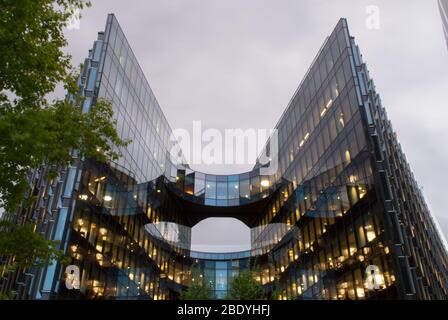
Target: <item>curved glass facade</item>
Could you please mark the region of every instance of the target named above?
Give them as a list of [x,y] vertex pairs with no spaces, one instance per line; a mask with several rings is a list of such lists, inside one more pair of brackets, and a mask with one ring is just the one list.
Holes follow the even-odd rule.
[[275,191],[279,186],[280,182],[276,180],[276,176],[261,175],[259,167],[249,172],[233,175],[215,175],[198,172],[182,166],[171,164],[169,172],[169,176],[165,175],[173,189],[173,191],[190,201],[208,206],[228,207],[244,205],[265,198]]
[[[354,40],[349,33],[346,20],[341,19],[322,47],[278,123],[278,169],[271,176],[260,175],[260,163],[250,172],[234,175],[211,175],[193,171],[184,162],[172,163],[169,152],[173,147],[169,138],[171,130],[114,15],[109,15],[105,31],[100,34],[86,62],[79,84],[85,97],[85,112],[99,97],[112,101],[120,136],[133,141],[117,163],[99,164],[92,160],[82,161],[65,176],[62,200],[68,211],[58,216],[58,236],[73,263],[80,271],[80,289],[74,292],[63,287],[64,271],[59,265],[36,277],[27,290],[51,298],[122,299],[177,299],[180,292],[188,287],[193,267],[199,267],[201,279],[210,284],[216,298],[225,298],[232,277],[244,270],[250,270],[269,298],[276,291],[281,299],[439,299],[448,297],[448,258],[439,234],[399,144]],[[191,251],[191,227],[207,217],[235,217],[251,228],[251,251],[236,253],[203,253]]]

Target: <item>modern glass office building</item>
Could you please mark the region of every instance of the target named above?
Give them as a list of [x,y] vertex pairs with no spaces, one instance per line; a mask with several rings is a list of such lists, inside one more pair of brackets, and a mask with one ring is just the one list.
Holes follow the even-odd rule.
[[[59,178],[49,182],[40,180],[44,167],[29,179],[34,193],[41,195],[35,205],[23,214],[40,216],[37,230],[51,239],[60,240],[63,248],[80,272],[80,290],[67,290],[65,268],[56,264],[42,270],[15,270],[6,275],[2,282],[2,291],[16,289],[21,299],[177,299],[181,291],[188,287],[192,268],[197,265],[205,282],[210,283],[217,298],[225,297],[232,278],[243,270],[250,270],[269,297],[276,291],[281,299],[445,299],[448,295],[448,257],[444,243],[405,157],[354,39],[350,34],[345,19],[341,19],[323,45],[277,124],[279,153],[270,155],[279,163],[276,171],[266,176],[259,163],[250,172],[232,175],[213,175],[192,170],[184,161],[174,161],[170,154],[174,144],[170,141],[171,129],[114,15],[108,15],[105,31],[100,33],[86,61],[79,83],[84,100],[83,109],[86,113],[98,99],[112,100],[119,135],[133,143],[121,151],[123,155],[117,163],[101,164],[89,159],[78,159],[74,150],[75,165],[62,171]],[[235,217],[251,228],[251,251],[217,254],[191,251],[191,228],[207,217]]]

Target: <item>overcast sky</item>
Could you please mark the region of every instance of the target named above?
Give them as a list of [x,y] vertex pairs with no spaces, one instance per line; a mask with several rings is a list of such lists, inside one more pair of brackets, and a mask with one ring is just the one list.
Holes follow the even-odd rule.
[[[80,29],[66,31],[69,42],[68,50],[73,56],[75,64],[82,62],[99,31],[104,30],[107,13],[115,13],[152,88],[172,128],[191,128],[192,121],[200,119],[205,127],[218,128],[273,128],[326,37],[341,17],[347,18],[350,30],[360,47],[408,159],[430,207],[446,234],[448,234],[448,216],[445,205],[448,159],[447,124],[448,54],[436,0],[339,0],[276,0],[126,0],[93,0],[93,7],[84,11]],[[219,221],[207,219],[193,230],[194,249],[227,250],[213,245],[224,244],[229,246],[228,250],[247,249],[249,241],[248,229],[239,222],[228,220]],[[366,27],[368,5],[376,5],[380,10],[380,30],[371,30]],[[251,167],[205,167],[199,165],[198,170],[214,173],[242,172]],[[199,246],[206,242],[207,247]]]

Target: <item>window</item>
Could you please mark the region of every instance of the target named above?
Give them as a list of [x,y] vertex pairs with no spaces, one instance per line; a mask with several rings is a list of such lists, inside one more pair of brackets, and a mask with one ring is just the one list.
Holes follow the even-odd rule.
[[372,216],[369,215],[366,220],[365,226],[366,238],[368,242],[369,242],[373,241],[376,237],[376,235],[375,230],[373,225]]
[[355,134],[357,138],[358,143],[358,147],[360,151],[362,149],[366,146],[366,142],[364,130],[361,123],[358,123],[358,124],[355,129],[356,130],[356,134]]
[[353,78],[353,73],[351,68],[350,61],[347,57],[344,61],[343,66],[345,77],[347,79],[346,83],[351,79]]
[[251,195],[255,195],[259,193],[260,191],[259,176],[255,176],[250,179],[250,193]]
[[330,72],[330,71],[333,67],[334,63],[332,58],[331,53],[332,52],[328,51],[325,57],[327,67],[327,71]]
[[228,198],[231,199],[237,199],[239,196],[239,188],[238,181],[229,181],[228,186]]
[[220,200],[227,199],[228,192],[227,191],[227,182],[217,182],[217,199]]
[[206,198],[209,199],[216,199],[216,181],[213,181],[217,178],[216,177],[206,176],[205,195]]
[[323,82],[327,75],[326,65],[321,60],[319,64],[320,75],[322,80],[321,81]]
[[93,90],[94,88],[95,83],[97,75],[97,69],[95,68],[90,68],[88,79],[87,90]]
[[339,86],[335,77],[331,80],[331,82],[330,86],[332,99],[335,100],[339,95]]
[[118,98],[121,98],[121,93],[123,82],[121,74],[118,74],[118,76],[115,84],[114,91],[116,94]]
[[346,164],[350,163],[351,161],[351,155],[349,150],[347,148],[344,153],[344,159]]
[[241,180],[239,186],[239,190],[240,198],[249,199],[250,197],[250,186],[249,179],[244,179],[246,180]]
[[324,127],[322,130],[323,139],[323,143],[325,150],[330,146],[330,140],[328,127]]
[[349,96],[350,102],[350,106],[352,113],[352,117],[358,111],[359,105],[359,104],[356,91],[354,88],[350,91]]
[[216,271],[216,282],[215,286],[216,290],[220,290],[225,291],[227,290],[227,270],[225,269],[222,270],[217,268]]
[[347,230],[349,245],[349,252],[351,256],[356,253],[357,249],[357,245],[355,239],[355,234],[353,229],[354,228],[350,226]]
[[332,42],[331,49],[332,55],[334,62],[335,60],[336,62],[340,55],[340,51],[338,43],[336,37],[334,37],[334,41]]
[[188,194],[193,195],[194,193],[194,173],[189,173],[191,174],[186,175],[185,180],[185,192]]
[[313,72],[314,76],[313,78],[314,78],[316,85],[317,90],[318,90],[320,86],[322,81],[321,82],[321,77],[317,66],[314,66]]
[[337,134],[336,124],[333,117],[332,116],[329,120],[329,125],[330,137],[330,141],[332,141],[336,138]]
[[359,246],[360,248],[364,247],[366,243],[364,231],[363,224],[361,218],[361,217],[357,219],[355,223],[355,227],[357,231],[358,240]]
[[344,127],[345,127],[345,122],[344,115],[341,111],[338,115],[337,113],[337,131],[340,132],[341,132]]
[[341,50],[341,52],[343,52],[347,46],[347,41],[345,33],[343,29],[342,30],[338,32],[338,43]]
[[119,58],[119,62],[123,69],[125,69],[127,59],[126,54],[125,46],[123,45],[121,54],[120,54]]
[[314,105],[312,109],[314,126],[315,127],[317,126],[320,120],[320,110],[319,105]]
[[347,98],[346,96],[341,105],[342,113],[344,116],[344,122],[346,126],[348,122],[351,118],[352,113],[351,110],[350,103],[348,97]]

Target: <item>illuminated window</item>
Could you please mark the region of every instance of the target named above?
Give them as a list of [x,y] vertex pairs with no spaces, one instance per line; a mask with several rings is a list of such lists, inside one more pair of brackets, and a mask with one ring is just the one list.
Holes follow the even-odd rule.
[[350,163],[351,162],[351,158],[350,151],[348,150],[346,150],[344,154],[345,160],[346,163]]
[[342,112],[339,117],[339,123],[341,127],[342,128],[346,127],[345,126],[344,116]]
[[369,224],[365,226],[367,240],[368,242],[373,241],[376,237],[376,235],[372,225],[370,224]]

